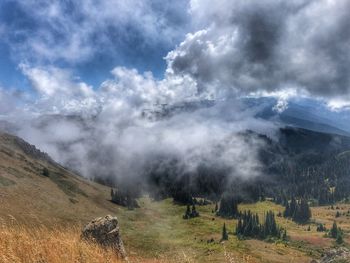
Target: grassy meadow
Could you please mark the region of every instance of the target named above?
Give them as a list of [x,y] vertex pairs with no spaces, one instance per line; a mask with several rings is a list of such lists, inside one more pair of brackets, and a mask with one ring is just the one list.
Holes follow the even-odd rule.
[[[278,224],[283,227],[287,228],[290,239],[288,242],[276,241],[264,241],[251,239],[240,240],[233,234],[237,221],[219,218],[212,213],[215,205],[197,206],[200,217],[187,220],[181,219],[186,207],[174,204],[170,199],[155,202],[146,197],[139,200],[140,208],[134,210],[130,210],[116,206],[115,214],[120,222],[121,232],[130,262],[287,262],[308,263],[315,258],[320,258],[326,249],[335,246],[334,240],[326,237],[324,233],[316,232],[316,223],[324,223],[329,229],[335,218],[336,209],[332,210],[328,207],[318,207],[312,208],[313,218],[311,223],[307,225],[300,225],[281,217],[276,217]],[[111,262],[121,262],[113,252],[80,240],[81,222],[65,224],[58,221],[53,225],[44,223],[40,226],[32,226],[18,222],[13,217],[10,224],[2,225],[0,232],[1,262],[54,262]],[[255,204],[243,204],[238,207],[243,211],[249,209],[262,217],[266,211],[272,210],[276,213],[283,211],[282,207],[266,200]],[[344,212],[340,217],[336,218],[337,223],[347,233],[350,229],[350,219],[345,212],[350,210],[350,205],[340,204],[337,209]],[[221,242],[221,232],[224,221],[229,231],[229,240]],[[346,234],[345,241],[350,242]]]
[[[98,184],[82,178],[54,163],[48,163],[44,160],[36,159],[26,154],[13,142],[14,136],[0,135],[0,263],[20,263],[97,262],[121,262],[113,252],[81,240],[80,233],[83,226],[94,218],[110,214],[118,217],[122,236],[130,262],[248,262],[286,262],[307,263],[322,256],[326,250],[336,245],[334,239],[327,238],[324,233],[316,231],[317,223],[324,223],[329,230],[334,220],[344,231],[345,246],[350,243],[350,204],[336,204],[332,210],[329,206],[312,208],[312,219],[309,225],[299,225],[282,217],[276,217],[278,224],[287,229],[290,240],[286,242],[278,241],[240,240],[233,234],[237,221],[224,219],[216,216],[212,211],[215,205],[197,206],[200,217],[187,220],[182,218],[187,207],[172,203],[171,199],[160,201],[152,201],[148,196],[138,200],[140,208],[129,210],[110,202],[110,188]],[[251,204],[239,204],[239,210],[249,210],[259,214],[261,220],[265,212],[272,210],[277,214],[283,211],[283,207],[268,201]],[[225,222],[229,233],[229,241],[221,242],[221,231]],[[42,172],[45,166],[51,172],[46,177]],[[336,217],[337,210],[341,216]]]

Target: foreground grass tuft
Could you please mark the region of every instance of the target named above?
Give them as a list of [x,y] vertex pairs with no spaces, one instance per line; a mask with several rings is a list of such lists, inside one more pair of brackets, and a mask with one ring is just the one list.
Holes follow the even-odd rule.
[[12,226],[0,226],[0,262],[5,263],[30,263],[34,262],[39,263],[44,263],[48,262],[52,263],[73,262],[96,263],[116,263],[121,261],[112,249],[105,249],[95,244],[80,240],[80,227],[62,228],[59,227],[52,230],[45,227],[33,228],[29,229],[23,226],[17,225]]

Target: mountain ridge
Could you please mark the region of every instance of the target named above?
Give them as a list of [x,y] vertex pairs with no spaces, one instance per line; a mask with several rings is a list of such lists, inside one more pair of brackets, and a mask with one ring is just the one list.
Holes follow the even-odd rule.
[[[0,186],[1,192],[0,201],[2,205],[0,212],[0,220],[6,218],[10,215],[17,220],[23,222],[30,222],[30,224],[40,224],[40,222],[61,221],[65,221],[86,222],[95,217],[117,212],[119,207],[109,202],[109,188],[90,181],[74,173],[56,162],[47,154],[42,152],[34,146],[15,136],[5,133],[0,133]],[[46,168],[49,174],[43,173]]]

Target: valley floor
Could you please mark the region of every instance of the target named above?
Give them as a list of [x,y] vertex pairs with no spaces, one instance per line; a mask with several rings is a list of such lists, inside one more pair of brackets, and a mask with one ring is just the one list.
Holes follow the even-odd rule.
[[[131,262],[287,262],[308,263],[315,258],[320,258],[323,253],[335,245],[334,240],[326,237],[321,233],[316,231],[316,223],[324,223],[328,229],[335,219],[338,224],[347,234],[350,230],[350,216],[346,213],[350,208],[348,204],[340,204],[332,209],[328,207],[318,207],[312,208],[314,222],[310,224],[310,231],[306,230],[309,225],[298,225],[291,221],[277,216],[278,223],[287,229],[291,241],[285,242],[270,242],[255,240],[239,240],[233,234],[237,220],[226,220],[215,216],[212,212],[214,205],[198,206],[200,217],[187,220],[181,219],[185,211],[185,206],[175,205],[170,199],[158,202],[154,202],[147,198],[139,199],[140,208],[133,210],[129,210],[116,206],[115,214],[120,222],[121,233]],[[54,225],[45,222],[40,226],[30,226],[30,222],[25,223],[17,222],[15,218],[2,215],[2,226],[0,230],[0,262],[14,262],[115,262],[119,260],[112,251],[104,250],[97,246],[80,240],[80,232],[83,222],[67,223],[57,221]],[[252,204],[245,204],[238,206],[241,211],[249,209],[262,215],[269,210],[273,210],[276,214],[284,208],[268,201]],[[222,228],[224,221],[229,231],[229,241],[220,242]],[[336,210],[341,212],[341,217],[335,218]],[[350,242],[346,234],[345,241]]]

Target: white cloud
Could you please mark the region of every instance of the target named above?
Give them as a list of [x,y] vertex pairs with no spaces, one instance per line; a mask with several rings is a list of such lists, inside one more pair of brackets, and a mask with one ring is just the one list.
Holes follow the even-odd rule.
[[[202,102],[197,95],[197,87],[192,78],[170,74],[164,80],[156,80],[150,72],[140,74],[134,69],[118,67],[111,71],[112,77],[102,83],[100,87],[94,90],[78,79],[69,71],[53,67],[43,68],[21,65],[22,70],[38,93],[35,103],[27,104],[27,108],[22,108],[24,118],[19,123],[19,135],[38,146],[62,163],[78,170],[86,176],[115,176],[121,178],[132,178],[142,176],[147,166],[161,156],[179,160],[182,168],[189,172],[193,172],[203,163],[227,167],[233,177],[237,176],[251,178],[261,174],[261,169],[257,154],[262,142],[258,140],[244,140],[236,133],[248,129],[273,133],[273,125],[253,118],[253,109],[245,111],[235,99],[220,102],[210,107],[200,107],[196,110],[191,109],[193,103]],[[143,114],[146,109],[152,118]]]
[[28,78],[31,83],[33,88],[41,94],[41,95],[50,97],[57,96],[65,96],[86,97],[91,96],[93,93],[92,87],[83,82],[79,81],[74,81],[74,78],[68,70],[64,70],[56,67],[51,66],[43,68],[44,67],[31,67],[26,64],[20,64],[19,67],[22,71],[24,75]]
[[329,100],[326,101],[327,105],[330,109],[334,111],[338,111],[349,110],[350,108],[350,100],[349,96],[348,98],[344,97],[346,98],[333,98]]

